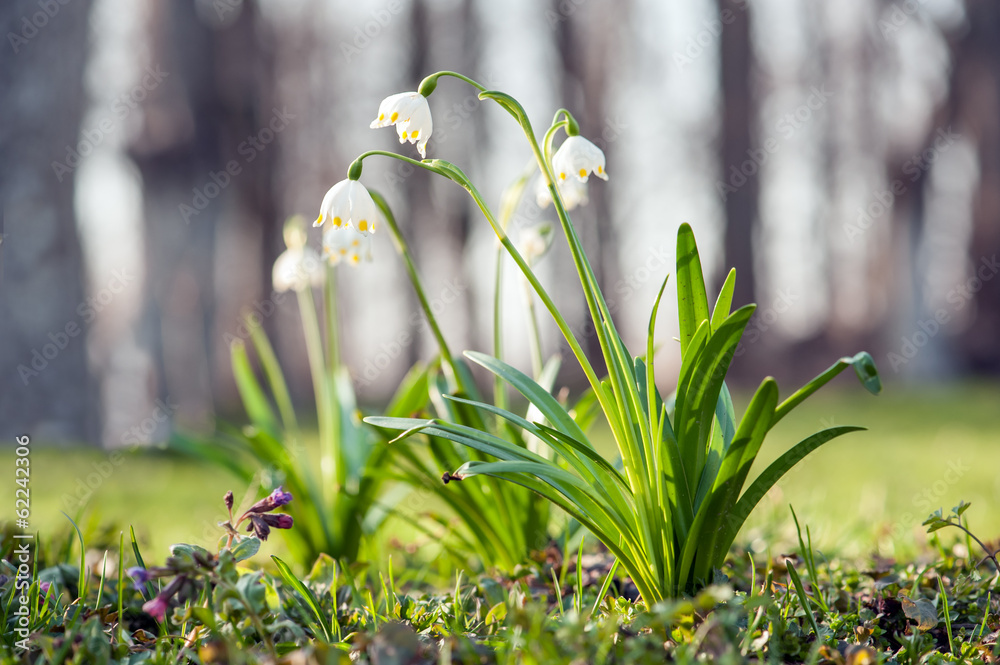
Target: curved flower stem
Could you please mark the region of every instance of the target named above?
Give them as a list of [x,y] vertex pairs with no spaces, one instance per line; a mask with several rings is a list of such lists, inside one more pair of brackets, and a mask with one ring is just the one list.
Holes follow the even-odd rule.
[[337,376],[340,366],[339,334],[337,304],[336,268],[328,264],[326,268],[326,279],[324,283],[324,299],[326,319],[326,379],[328,392],[330,437],[322,443],[324,459],[321,466],[331,466],[337,470],[337,485],[342,487],[346,480],[346,466],[340,463],[341,457],[341,408],[337,388]]
[[[390,230],[397,251],[403,261],[409,277],[433,334],[437,342],[442,356],[451,373],[454,386],[459,390],[468,394],[467,388],[464,384],[461,373],[458,369],[456,362],[432,309],[413,259],[408,243],[403,235],[387,202],[378,192],[371,190],[370,194],[382,213]],[[391,153],[379,151],[371,151],[360,156],[357,161],[372,154],[379,154],[398,157],[419,165],[424,165],[420,162]]]
[[544,365],[542,356],[540,332],[536,312],[534,299],[534,295],[529,282],[523,281],[525,302],[526,301],[529,348],[531,358],[533,375],[536,381],[540,378]]
[[[329,407],[330,402],[328,392],[333,387],[328,385],[326,377],[322,339],[315,305],[311,289],[298,289],[297,293],[311,375],[313,382],[321,444],[324,447],[328,446],[334,435],[332,428],[332,420]],[[326,492],[335,493],[338,489],[335,482],[336,474],[336,460],[323,454],[321,465],[322,486]]]
[[443,76],[453,77],[461,80],[476,88],[481,92],[485,91],[486,87],[466,76],[456,72],[448,70],[443,70],[425,77],[418,87],[418,92],[425,96],[430,95],[433,91],[437,84],[437,79]]

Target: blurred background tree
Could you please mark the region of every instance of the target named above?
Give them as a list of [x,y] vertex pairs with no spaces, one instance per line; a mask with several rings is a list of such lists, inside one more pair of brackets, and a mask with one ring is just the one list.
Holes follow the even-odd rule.
[[[679,223],[692,222],[717,283],[731,265],[740,273],[737,301],[761,304],[734,366],[738,379],[755,384],[766,370],[787,381],[816,373],[829,356],[868,348],[888,381],[996,376],[1000,366],[1000,287],[995,279],[1000,238],[1000,13],[992,0],[857,1],[820,5],[800,0],[700,0],[690,3],[594,0],[491,3],[479,0],[292,1],[254,0],[79,0],[66,4],[16,0],[2,8],[8,52],[0,63],[3,230],[0,284],[0,433],[118,445],[163,440],[174,426],[207,427],[217,415],[240,419],[226,351],[247,311],[275,337],[298,400],[310,395],[295,303],[270,288],[270,264],[281,250],[281,222],[292,213],[314,218],[321,197],[358,152],[373,147],[401,150],[391,132],[367,131],[379,101],[437,69],[460,70],[522,99],[540,131],[560,105],[575,112],[584,132],[606,151],[611,182],[590,184],[591,203],[574,215],[627,341],[640,339],[651,299],[673,260],[672,238]],[[364,182],[387,196],[414,248],[454,349],[489,347],[494,239],[459,189],[388,160],[366,162]],[[410,364],[433,350],[390,242],[378,236],[375,263],[341,273],[345,353],[366,402],[383,401]],[[429,152],[463,165],[493,203],[529,157],[509,119],[452,80],[431,97],[436,125]],[[584,303],[567,275],[569,256],[559,242],[540,270],[583,336]],[[527,361],[521,288],[508,270],[507,345],[512,358]],[[30,363],[69,323],[81,331],[40,370]],[[519,209],[515,229],[553,218],[528,196]],[[677,328],[673,311],[663,308],[664,339]],[[659,362],[672,368],[678,354],[665,343]],[[547,354],[560,350],[551,327],[544,334]],[[580,376],[568,366],[562,381],[578,389]]]

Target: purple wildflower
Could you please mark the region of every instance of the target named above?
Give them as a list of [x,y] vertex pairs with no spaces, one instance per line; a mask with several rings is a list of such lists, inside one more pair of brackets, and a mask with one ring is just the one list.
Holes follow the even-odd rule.
[[145,603],[142,607],[143,611],[155,618],[156,620],[161,622],[164,620],[168,606],[168,599],[161,594],[156,596],[151,600]]
[[280,514],[266,514],[260,516],[269,526],[280,529],[290,529],[293,525],[293,519],[290,515],[278,513]]
[[137,566],[126,569],[126,572],[133,580],[136,585],[148,583],[152,578],[152,574],[145,568]]
[[247,514],[256,513],[265,513],[287,504],[292,501],[292,494],[286,491],[280,486],[268,496],[256,503],[247,510]]
[[253,531],[257,538],[262,541],[266,541],[270,533],[270,528],[267,522],[261,517],[268,517],[266,516],[252,515],[249,517],[250,523],[247,528],[248,532]]

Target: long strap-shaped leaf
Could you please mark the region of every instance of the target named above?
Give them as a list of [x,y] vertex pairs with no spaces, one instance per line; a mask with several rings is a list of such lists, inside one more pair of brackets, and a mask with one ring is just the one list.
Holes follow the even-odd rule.
[[881,392],[881,382],[874,361],[869,353],[861,352],[852,357],[842,357],[832,366],[790,396],[779,405],[775,412],[775,424],[799,404],[823,386],[848,367],[853,367],[863,386],[871,393],[876,395]]
[[753,304],[741,308],[728,317],[718,330],[711,334],[692,366],[688,377],[684,377],[678,387],[676,407],[677,438],[685,463],[686,474],[697,483],[705,464],[708,440],[713,422],[719,394],[726,374],[746,325],[755,309]]
[[587,492],[567,496],[544,479],[519,467],[511,467],[509,463],[492,463],[470,462],[467,467],[459,470],[468,475],[485,474],[504,478],[528,488],[549,499],[594,533],[622,563],[638,588],[643,599],[651,604],[663,598],[637,540],[634,530],[619,527],[620,520],[604,512]]
[[676,257],[677,269],[678,311],[681,352],[682,359],[685,355],[690,342],[701,323],[709,318],[708,304],[703,272],[693,232],[687,223],[681,225],[678,231]]
[[755,455],[770,426],[778,395],[777,383],[769,377],[762,382],[751,400],[723,460],[713,489],[699,509],[689,533],[678,535],[683,548],[679,570],[679,583],[684,584],[690,575],[696,551],[702,552],[701,560],[709,559],[710,565],[712,561],[711,552],[715,551],[715,544],[722,535],[718,526],[713,528],[707,524],[707,519],[718,520],[724,519],[730,508],[735,504],[743,482],[740,476],[743,460],[751,449]]
[[522,372],[511,366],[486,354],[470,351],[464,353],[469,359],[502,378],[520,392],[533,405],[537,408],[553,427],[579,441],[587,441],[586,435],[565,409],[551,394]]
[[725,535],[720,544],[726,543],[724,549],[728,550],[747,517],[760,500],[783,475],[811,452],[835,438],[851,432],[864,431],[865,427],[841,426],[826,429],[811,435],[794,446],[770,464],[743,494],[730,512],[725,522]]

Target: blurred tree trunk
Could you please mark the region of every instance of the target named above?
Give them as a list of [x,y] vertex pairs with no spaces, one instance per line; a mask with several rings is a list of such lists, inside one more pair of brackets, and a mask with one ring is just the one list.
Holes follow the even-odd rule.
[[959,296],[972,301],[962,305],[971,311],[970,326],[961,334],[959,354],[964,370],[975,373],[1000,374],[1000,281],[998,277],[1000,254],[1000,39],[1000,8],[994,0],[968,0],[966,4],[968,31],[961,39],[953,43],[953,62],[951,91],[949,101],[950,117],[958,132],[975,141],[979,172],[978,185],[974,192],[972,206],[972,225],[968,261],[969,280]]
[[[733,18],[728,21],[722,21],[720,79],[722,113],[720,157],[723,181],[735,185],[729,178],[733,168],[739,171],[743,163],[751,159],[751,152],[756,146],[755,133],[756,109],[750,80],[755,71],[750,22],[752,7],[732,0],[718,0],[718,11],[720,16]],[[759,176],[747,176],[744,183],[727,192],[725,203],[726,224],[724,238],[724,252],[723,273],[716,282],[719,286],[730,268],[735,268],[737,275],[733,306],[737,308],[753,301],[755,296],[754,255],[753,241],[758,219]]]
[[97,441],[100,429],[95,386],[87,361],[87,327],[83,259],[74,210],[74,171],[84,146],[79,137],[84,97],[83,74],[88,42],[90,0],[81,0],[67,5],[52,3],[55,14],[49,15],[36,0],[7,0],[0,7],[7,51],[0,63],[0,156],[0,205],[3,213],[0,276],[0,440],[13,445],[13,435],[29,434],[36,440]]
[[[271,184],[277,134],[295,117],[272,104],[272,63],[261,35],[267,35],[254,3],[208,5],[192,0],[154,4],[151,22],[152,59],[170,73],[146,103],[144,129],[130,150],[141,171],[145,188],[147,290],[143,337],[156,363],[155,392],[161,398],[171,397],[178,405],[178,417],[193,426],[208,424],[220,393],[227,405],[236,399],[228,367],[228,340],[247,337],[239,316],[241,303],[249,303],[264,290],[274,245],[263,241],[278,235]],[[275,309],[267,298],[254,301],[259,322],[265,322]]]
[[[458,355],[471,344],[474,322],[472,296],[473,290],[465,286],[464,263],[472,219],[470,199],[463,190],[418,168],[407,180],[407,199],[412,211],[412,228],[422,230],[412,238],[418,263],[426,276],[432,300],[456,283],[460,292],[438,315],[453,354]],[[476,77],[479,52],[479,32],[472,0],[466,0],[445,6],[425,0],[415,0],[412,6],[411,33],[410,82],[414,87],[426,76],[438,70],[452,70]],[[441,156],[460,165],[475,179],[474,148],[480,115],[477,91],[454,78],[443,78],[430,101],[433,108],[447,110],[437,115],[434,133],[428,145],[428,156]],[[409,348],[415,352],[421,347],[413,343]]]

